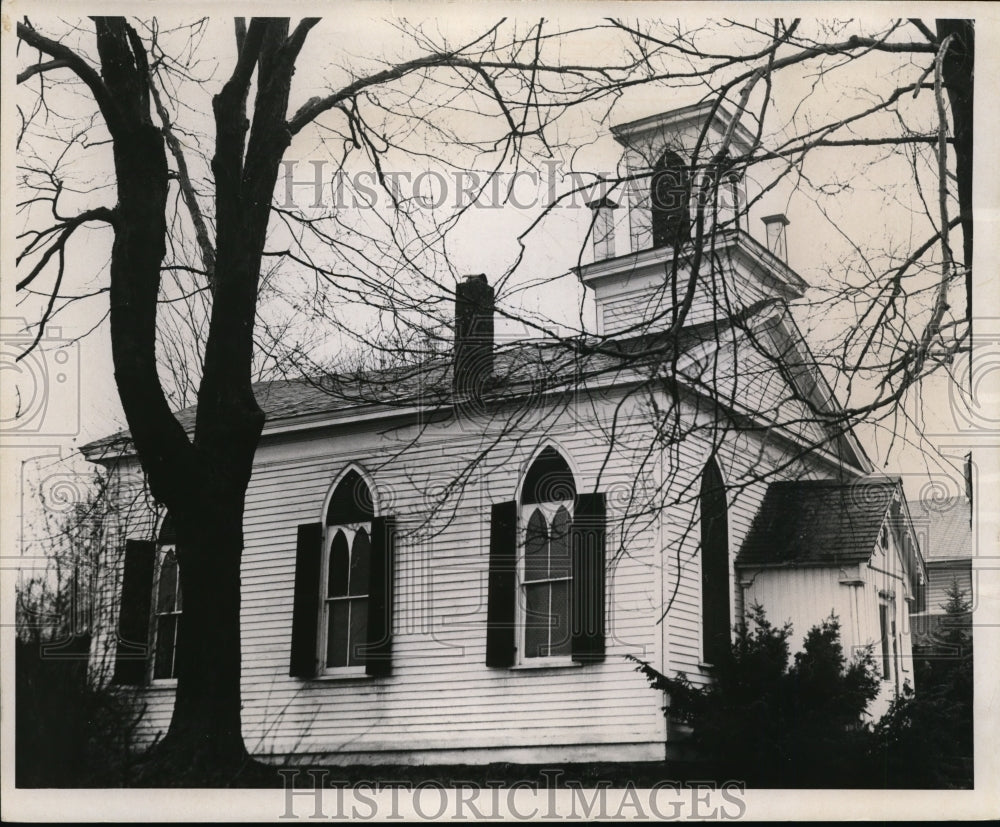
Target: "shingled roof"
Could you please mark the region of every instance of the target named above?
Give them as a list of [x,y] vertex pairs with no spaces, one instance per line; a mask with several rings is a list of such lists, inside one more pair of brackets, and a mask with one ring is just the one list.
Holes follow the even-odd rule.
[[797,564],[842,564],[867,561],[875,548],[879,532],[899,485],[898,479],[879,478],[846,484],[835,481],[784,481],[771,483],[736,560],[738,566]]
[[[704,323],[683,328],[675,338],[660,333],[619,340],[580,338],[563,341],[531,340],[508,344],[495,349],[494,374],[482,393],[485,400],[503,401],[525,394],[537,398],[540,393],[553,393],[581,387],[589,380],[617,381],[646,367],[665,363],[674,349],[683,354],[699,344],[714,341],[729,324],[742,322],[754,309],[724,322]],[[453,361],[450,355],[432,356],[414,364],[379,370],[361,370],[351,373],[256,382],[252,388],[268,424],[328,415],[332,418],[350,413],[387,411],[418,408],[427,413],[448,410],[457,401],[452,394]],[[117,457],[129,450],[130,432],[123,430],[83,446],[82,451],[91,460]],[[195,405],[176,412],[177,421],[190,433],[194,428],[196,411]]]
[[971,558],[973,551],[973,537],[971,519],[971,505],[965,497],[947,498],[913,500],[909,502],[910,513],[917,533],[922,537],[921,546],[925,559],[929,562],[944,558]]

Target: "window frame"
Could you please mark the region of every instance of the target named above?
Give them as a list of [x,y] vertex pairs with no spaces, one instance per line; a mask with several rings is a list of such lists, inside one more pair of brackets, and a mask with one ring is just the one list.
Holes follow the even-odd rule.
[[367,591],[362,595],[350,595],[349,587],[346,595],[330,598],[329,593],[329,573],[332,545],[338,531],[344,531],[348,541],[348,571],[350,573],[354,542],[358,531],[363,529],[369,537],[369,572],[371,564],[371,548],[373,519],[367,521],[341,524],[323,525],[323,543],[319,578],[320,600],[320,609],[318,613],[317,652],[320,667],[317,676],[323,678],[356,677],[367,676],[366,664],[350,664],[351,638],[350,610],[349,608],[347,637],[348,653],[348,663],[340,666],[328,666],[328,656],[330,605],[332,601],[351,603],[364,600],[366,609],[366,620],[363,632],[363,639],[353,644],[363,646],[367,644],[368,609],[371,596],[370,585],[366,587]]
[[[515,646],[516,650],[515,667],[532,668],[552,666],[578,665],[572,658],[572,603],[573,597],[572,534],[575,500],[567,499],[525,503],[518,505],[518,534],[516,575],[516,591],[517,601]],[[551,583],[567,583],[566,617],[567,635],[565,643],[569,649],[565,654],[537,656],[532,657],[527,654],[528,613],[526,592],[528,585],[543,583],[549,584],[550,608],[548,631],[548,647],[552,647]],[[566,542],[566,567],[567,573],[566,577],[526,580],[528,523],[537,509],[546,521],[547,544],[551,539],[552,524],[560,509],[564,509],[568,515]],[[547,564],[551,565],[551,547],[548,548]]]
[[[183,610],[183,599],[181,590],[180,565],[176,558],[176,542],[172,540],[168,542],[158,542],[156,548],[156,560],[150,612],[149,682],[154,686],[169,686],[176,685],[177,677],[177,653],[180,621]],[[157,677],[160,629],[160,617],[174,617],[173,634],[173,643],[171,647],[171,668],[169,676]],[[169,554],[174,556],[175,597],[172,612],[159,612],[160,591],[163,580],[163,562]]]
[[881,664],[880,675],[880,680],[884,683],[892,684],[896,694],[900,691],[900,667],[902,659],[900,655],[901,647],[896,617],[896,601],[894,597],[881,595],[878,602],[880,639],[879,646]]
[[[661,155],[651,169],[649,183],[650,244],[652,249],[672,248],[676,251],[691,240],[692,216],[692,206],[694,186],[688,165],[679,154],[668,148]],[[663,193],[669,195],[671,204],[660,204],[661,186]],[[662,187],[664,180],[668,186]]]

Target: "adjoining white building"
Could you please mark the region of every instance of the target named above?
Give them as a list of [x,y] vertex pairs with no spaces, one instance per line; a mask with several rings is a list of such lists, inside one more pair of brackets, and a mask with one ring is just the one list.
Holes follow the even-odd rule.
[[[247,747],[257,756],[329,763],[413,763],[653,760],[672,755],[662,695],[652,691],[625,655],[635,655],[666,674],[710,680],[713,660],[750,604],[761,601],[774,621],[794,620],[796,641],[831,612],[839,614],[847,649],[871,644],[883,661],[883,702],[900,689],[910,658],[907,614],[924,569],[897,481],[875,478],[861,447],[837,417],[838,406],[786,308],[807,286],[783,259],[785,216],[768,216],[761,244],[740,220],[745,185],[722,161],[749,151],[753,137],[726,112],[703,104],[615,128],[630,169],[653,171],[646,184],[594,203],[594,260],[577,271],[597,302],[596,338],[495,345],[492,289],[484,276],[471,276],[457,288],[454,356],[358,378],[272,382],[255,389],[267,418],[246,500],[242,586],[242,717]],[[176,628],[182,612],[169,520],[142,495],[142,473],[124,434],[87,445],[85,455],[113,469],[129,502],[118,530],[119,580],[108,595],[94,647],[95,669],[142,688],[144,738],[167,730],[172,709]],[[668,331],[697,261],[702,262],[685,319],[673,336]],[[698,143],[719,174],[689,175],[691,150]],[[697,217],[721,189],[733,208]]]

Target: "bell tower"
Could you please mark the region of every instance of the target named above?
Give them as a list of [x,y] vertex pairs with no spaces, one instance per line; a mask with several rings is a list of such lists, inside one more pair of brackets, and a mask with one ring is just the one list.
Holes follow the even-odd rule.
[[696,266],[696,295],[684,322],[688,325],[725,317],[762,299],[775,297],[790,300],[800,297],[807,285],[784,261],[784,224],[780,244],[763,244],[750,234],[747,213],[747,186],[744,160],[754,152],[755,136],[724,106],[708,101],[611,127],[612,136],[622,145],[625,184],[589,206],[593,209],[593,262],[578,269],[581,280],[595,291],[598,334],[628,336],[664,329],[672,323],[672,306],[680,303]]

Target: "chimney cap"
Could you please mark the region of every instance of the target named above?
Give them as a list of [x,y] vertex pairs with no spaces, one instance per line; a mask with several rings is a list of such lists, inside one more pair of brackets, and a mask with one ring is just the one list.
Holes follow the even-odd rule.
[[485,284],[489,284],[487,278],[485,274],[479,273],[481,274],[469,274],[464,276],[464,280],[466,283],[475,282],[480,282]]
[[607,196],[603,196],[586,203],[585,206],[593,210],[603,208],[616,209],[619,205]]
[[766,226],[774,223],[780,223],[785,226],[791,223],[784,213],[778,213],[763,217],[761,220]]

